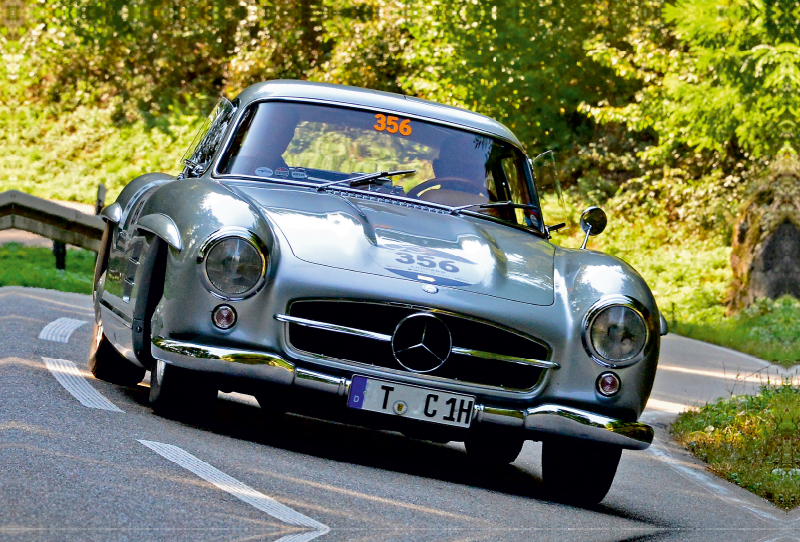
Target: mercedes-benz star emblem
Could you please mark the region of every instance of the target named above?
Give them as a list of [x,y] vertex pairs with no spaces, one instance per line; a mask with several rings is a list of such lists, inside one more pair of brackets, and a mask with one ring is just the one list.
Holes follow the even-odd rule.
[[433,371],[441,366],[449,357],[452,347],[452,338],[449,330],[443,321],[431,313],[422,312],[410,315],[401,320],[394,332],[391,343],[393,353],[395,358],[403,367],[412,372],[425,373]]

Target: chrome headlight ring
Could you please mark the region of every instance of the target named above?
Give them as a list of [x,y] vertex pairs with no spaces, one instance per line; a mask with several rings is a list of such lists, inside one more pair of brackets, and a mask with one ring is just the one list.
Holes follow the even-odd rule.
[[[225,227],[216,231],[203,241],[198,250],[197,263],[204,264],[199,267],[201,280],[212,295],[227,301],[239,301],[250,297],[258,292],[265,284],[270,257],[265,243],[256,235],[248,229],[239,227]],[[232,293],[224,292],[214,285],[209,277],[207,268],[207,258],[214,248],[220,243],[229,239],[239,239],[249,243],[259,256],[261,266],[258,278],[253,285],[243,292]]]
[[[640,301],[625,295],[613,295],[602,298],[589,309],[584,317],[581,330],[584,349],[594,362],[605,368],[622,368],[631,366],[639,362],[649,353],[651,331],[650,312]],[[628,359],[620,360],[610,360],[602,356],[594,346],[592,338],[592,327],[597,317],[605,310],[615,306],[620,306],[632,310],[642,321],[645,331],[645,335],[642,347],[637,353]]]

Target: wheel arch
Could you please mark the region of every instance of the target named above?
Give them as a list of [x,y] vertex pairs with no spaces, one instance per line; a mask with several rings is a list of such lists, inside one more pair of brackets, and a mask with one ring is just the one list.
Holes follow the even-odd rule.
[[183,246],[180,232],[173,219],[162,213],[153,213],[144,216],[139,219],[135,227],[136,229],[152,233],[165,242],[172,248],[179,252],[182,250]]

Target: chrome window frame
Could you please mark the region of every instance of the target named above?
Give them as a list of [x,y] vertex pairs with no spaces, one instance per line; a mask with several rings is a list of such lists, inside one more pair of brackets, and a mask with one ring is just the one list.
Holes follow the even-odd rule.
[[[593,304],[583,318],[581,329],[582,340],[585,351],[594,362],[605,368],[623,368],[632,366],[639,362],[647,356],[651,350],[652,320],[650,313],[643,303],[632,297],[625,295],[610,295],[602,298]],[[591,327],[598,315],[604,310],[614,306],[624,306],[634,311],[643,321],[646,333],[644,343],[640,351],[634,356],[627,360],[609,360],[600,355],[593,346],[591,339]]]
[[[211,294],[222,300],[232,302],[240,301],[251,297],[260,291],[266,283],[270,264],[269,252],[266,244],[255,234],[246,228],[238,227],[223,227],[207,237],[199,247],[196,260],[201,281]],[[223,292],[215,287],[208,277],[205,262],[210,251],[220,242],[229,238],[238,238],[250,243],[260,255],[262,264],[260,276],[256,284],[245,292],[233,295]]]

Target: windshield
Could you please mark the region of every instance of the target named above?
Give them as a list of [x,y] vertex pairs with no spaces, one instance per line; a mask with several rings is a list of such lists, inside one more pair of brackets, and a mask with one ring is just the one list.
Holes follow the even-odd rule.
[[[367,173],[402,170],[414,170],[413,174],[378,181],[361,189],[393,196],[400,196],[453,207],[476,205],[468,209],[527,227],[541,229],[538,202],[531,190],[525,156],[512,145],[486,136],[400,116],[324,105],[283,102],[265,102],[251,106],[245,113],[229,149],[219,165],[218,173],[277,180],[294,180],[321,184],[353,178]],[[481,209],[480,204],[508,201],[528,207],[497,206]]]

